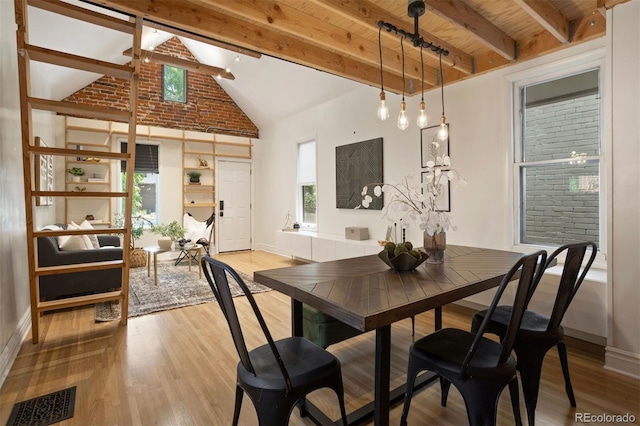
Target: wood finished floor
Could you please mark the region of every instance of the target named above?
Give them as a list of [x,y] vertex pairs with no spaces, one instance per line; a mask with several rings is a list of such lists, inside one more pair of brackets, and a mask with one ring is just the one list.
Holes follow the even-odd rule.
[[[114,323],[94,323],[92,307],[47,314],[42,320],[42,342],[34,346],[29,339],[24,343],[14,364],[0,391],[0,424],[6,424],[14,403],[68,387],[77,386],[75,416],[60,425],[231,425],[234,399],[235,367],[238,360],[224,318],[215,302],[130,319],[126,328]],[[574,409],[568,404],[556,351],[551,351],[545,359],[536,419],[538,425],[572,425],[576,413],[607,414],[632,414],[640,422],[640,381],[604,369],[602,356],[569,347],[569,362],[578,407]],[[342,362],[348,412],[372,398],[374,334],[368,333],[329,348]],[[459,393],[452,387],[447,407],[441,407],[439,387],[431,387],[415,393],[408,420],[413,425],[461,425],[467,423],[464,405]],[[286,337],[290,332],[290,307],[288,298],[274,291],[254,295],[275,338]],[[254,271],[292,265],[292,260],[262,252],[243,252],[217,256],[238,270],[250,274]],[[392,325],[392,387],[404,382],[408,348],[412,341],[409,319]],[[468,312],[444,307],[443,325],[467,329],[470,324]],[[339,418],[335,395],[321,389],[309,397],[334,417]],[[499,403],[498,425],[510,425],[514,422],[509,403],[508,392],[504,392]],[[416,318],[416,336],[423,335],[433,330],[433,314],[425,313]],[[257,419],[250,400],[245,398],[240,419],[240,425],[257,425]],[[245,335],[249,346],[262,343],[256,326]],[[396,405],[391,412],[390,423],[398,425],[403,405]],[[296,410],[291,416],[290,425],[311,425],[310,420],[300,418]],[[250,310],[244,298],[236,298],[240,315],[247,316]],[[524,404],[521,400],[523,419],[526,423]]]

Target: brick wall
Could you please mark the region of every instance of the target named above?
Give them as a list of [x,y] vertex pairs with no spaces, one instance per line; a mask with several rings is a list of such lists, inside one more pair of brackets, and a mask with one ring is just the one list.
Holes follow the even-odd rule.
[[[208,127],[214,127],[216,133],[258,138],[259,130],[216,81],[214,76],[187,71],[187,103],[164,101],[162,97],[162,64],[157,64],[152,61],[148,63],[142,62],[139,83],[138,124],[205,132]],[[129,104],[129,84],[127,80],[104,76],[68,97],[66,101],[82,104],[127,109]],[[178,38],[175,37],[156,47],[155,52],[195,61],[195,59]]]
[[[590,240],[599,243],[599,165],[597,161],[582,163],[574,160],[574,164],[560,163],[526,167],[522,180],[527,189],[523,207],[525,213],[522,242],[531,244],[560,245],[572,242]],[[530,108],[526,110],[526,162],[571,158],[571,152],[582,153],[592,156],[599,154],[599,102],[597,94]]]

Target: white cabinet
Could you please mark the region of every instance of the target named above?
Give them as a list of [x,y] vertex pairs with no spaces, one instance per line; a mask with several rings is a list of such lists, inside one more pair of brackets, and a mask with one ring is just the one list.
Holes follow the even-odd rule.
[[276,249],[277,253],[302,259],[316,262],[320,262],[357,257],[372,254],[377,254],[381,249],[376,240],[365,240],[359,241],[346,239],[342,236],[303,231],[295,232],[276,231]]
[[326,239],[318,238],[312,238],[312,260],[316,262],[323,262],[337,259],[336,258],[336,247],[337,243],[335,241]]
[[296,257],[303,259],[311,260],[312,256],[311,243],[311,237],[297,232],[286,232],[278,231],[276,238],[276,250],[281,254]]

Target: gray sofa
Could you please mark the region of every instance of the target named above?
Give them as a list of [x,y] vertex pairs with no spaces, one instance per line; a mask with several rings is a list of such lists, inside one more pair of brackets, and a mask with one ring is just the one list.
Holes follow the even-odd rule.
[[[104,292],[120,288],[122,281],[122,268],[80,272],[40,276],[40,300],[53,300],[73,296]],[[59,249],[57,237],[39,237],[37,241],[38,263],[39,267],[77,264],[116,260],[121,260],[124,252],[120,246],[120,237],[112,235],[97,235],[100,246],[116,246],[98,249],[63,251]]]

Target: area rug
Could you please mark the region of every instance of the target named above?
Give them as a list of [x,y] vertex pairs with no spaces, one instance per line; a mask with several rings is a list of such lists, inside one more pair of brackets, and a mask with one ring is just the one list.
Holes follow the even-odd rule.
[[76,386],[25,401],[16,403],[7,422],[7,426],[23,426],[50,425],[70,418],[74,416]]
[[[166,310],[210,302],[215,300],[213,293],[204,275],[199,279],[197,266],[193,265],[190,272],[185,262],[176,266],[172,261],[169,262],[158,262],[158,286],[154,284],[153,269],[149,278],[147,274],[147,267],[130,269],[129,290],[129,318]],[[95,304],[95,321],[117,321],[120,317],[120,304],[113,302]],[[255,283],[251,277],[241,272],[237,271],[240,276],[253,294],[270,290],[270,288]],[[242,291],[234,279],[227,275],[233,297],[243,295]]]

